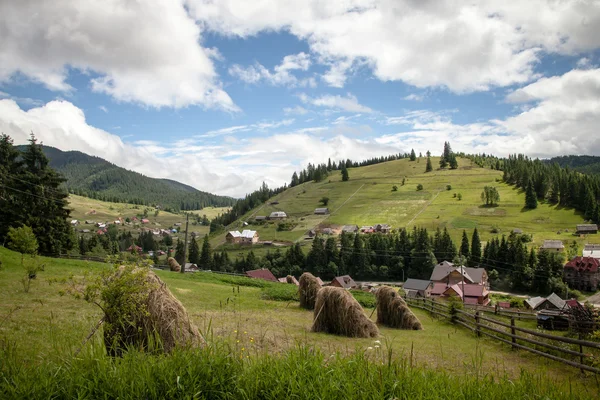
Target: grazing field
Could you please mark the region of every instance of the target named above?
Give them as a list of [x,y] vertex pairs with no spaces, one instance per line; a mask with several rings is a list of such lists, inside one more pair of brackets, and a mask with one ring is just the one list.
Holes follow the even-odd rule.
[[[162,210],[155,216],[155,208],[140,205],[106,202],[76,195],[69,195],[69,206],[72,210],[71,215],[72,219],[77,219],[81,224],[77,226],[77,229],[89,229],[93,231],[94,226],[85,224],[86,219],[96,222],[106,222],[111,223],[120,217],[124,219],[136,217],[140,219],[143,217],[145,209],[147,212],[147,218],[150,222],[146,225],[142,225],[139,223],[129,225],[123,224],[120,229],[138,231],[141,226],[153,229],[173,227],[177,223],[181,223],[183,229],[185,226],[185,215],[167,212]],[[225,207],[218,208],[212,207],[209,207],[191,212],[200,216],[206,215],[209,220],[220,214],[224,213],[229,208]],[[209,233],[209,227],[198,224],[189,223],[189,232],[195,232],[202,236]]]
[[[541,202],[536,210],[524,210],[525,194],[501,181],[502,172],[478,167],[466,159],[459,159],[459,168],[455,170],[435,170],[425,174],[425,158],[417,162],[404,159],[363,167],[349,169],[350,181],[342,182],[339,171],[335,171],[322,182],[308,182],[289,189],[248,213],[228,229],[257,229],[261,240],[303,241],[308,230],[354,224],[359,226],[386,223],[395,228],[419,226],[433,230],[446,227],[456,243],[460,243],[463,228],[471,232],[476,226],[483,242],[498,234],[508,234],[517,228],[531,235],[535,245],[540,245],[545,239],[576,240],[580,245],[589,241],[594,242],[595,236],[580,238],[573,235],[575,225],[584,222],[583,216],[574,210]],[[255,216],[267,216],[273,211],[285,211],[289,216],[288,221],[296,225],[292,231],[276,231],[278,221],[259,226],[253,223]],[[483,205],[480,196],[484,186],[495,186],[501,196],[497,207],[487,207]],[[332,212],[327,216],[317,216],[313,214],[315,208],[324,206],[319,202],[322,197],[329,197],[328,209]],[[225,240],[223,234],[212,239],[213,246],[222,245]],[[439,158],[432,157],[433,166],[438,165]],[[423,185],[423,190],[417,190],[417,184]],[[243,225],[244,221],[249,222],[248,228]],[[275,200],[278,204],[270,205]]]
[[[599,393],[595,377],[583,376],[576,370],[543,358],[518,351],[511,351],[508,346],[485,339],[478,339],[466,330],[432,318],[420,309],[413,310],[424,326],[424,331],[402,331],[380,327],[381,337],[374,339],[353,339],[310,332],[313,313],[299,308],[292,289],[278,284],[201,272],[185,275],[163,271],[156,271],[173,293],[184,305],[209,342],[226,346],[229,354],[245,357],[258,368],[268,357],[298,357],[303,348],[312,348],[327,359],[350,360],[363,357],[375,364],[392,360],[422,369],[424,375],[436,372],[458,377],[470,383],[473,378],[498,382],[508,378],[520,386],[522,376],[530,376],[541,388],[559,384],[561,397],[568,397],[570,389],[583,398],[594,398]],[[51,366],[69,359],[73,353],[82,346],[82,341],[101,317],[100,309],[61,293],[65,286],[53,280],[107,268],[106,264],[39,258],[39,262],[45,265],[44,271],[39,273],[28,293],[24,293],[20,281],[24,274],[20,266],[20,255],[0,247],[0,257],[3,267],[0,271],[0,342],[3,351],[18,354],[18,363],[29,368],[45,363]],[[84,348],[83,357],[94,357],[100,372],[109,367],[101,353],[101,334],[97,333]],[[7,374],[8,365],[0,361],[0,373]],[[367,314],[377,320],[372,308],[366,308]],[[179,359],[180,355],[162,362],[169,363]],[[151,366],[159,361],[146,360]],[[33,368],[30,373],[44,374]],[[56,371],[59,376],[67,372]],[[279,363],[273,358],[272,365]]]

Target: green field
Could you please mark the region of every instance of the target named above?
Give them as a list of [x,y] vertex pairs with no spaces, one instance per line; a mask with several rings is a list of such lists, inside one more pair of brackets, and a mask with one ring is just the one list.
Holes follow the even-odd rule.
[[[517,228],[532,236],[534,245],[540,245],[545,239],[560,239],[566,242],[575,240],[581,245],[589,241],[594,242],[595,237],[581,238],[574,236],[575,225],[584,222],[583,217],[574,210],[541,202],[536,210],[524,210],[525,194],[501,181],[502,172],[478,167],[466,159],[459,159],[459,168],[455,170],[438,170],[425,173],[425,162],[410,162],[408,158],[369,166],[349,169],[350,180],[342,183],[340,174],[337,170],[320,183],[308,182],[289,189],[271,199],[265,204],[249,212],[227,229],[244,229],[243,221],[250,222],[248,228],[258,230],[261,240],[273,240],[286,242],[303,240],[307,231],[314,228],[337,227],[348,224],[355,224],[359,226],[386,223],[395,228],[425,227],[430,230],[447,227],[454,241],[458,244],[464,228],[470,233],[476,226],[483,242],[496,235],[491,229],[507,235]],[[288,220],[298,225],[291,231],[277,232],[277,222],[255,226],[252,221],[256,215],[268,215],[273,211],[285,211],[289,216]],[[501,195],[498,207],[484,207],[480,198],[484,186],[495,186]],[[328,216],[313,216],[314,209],[323,206],[318,202],[324,196],[330,198],[328,206],[332,214]],[[213,247],[224,244],[224,233],[212,239]],[[440,158],[432,157],[433,165],[437,165]],[[417,191],[417,184],[423,184],[423,190]],[[398,191],[391,191],[394,184],[398,187]],[[269,205],[273,201],[279,201],[278,205]],[[401,186],[402,178],[406,178],[405,185]],[[458,201],[458,193],[463,198]]]
[[[380,340],[382,348],[378,350],[373,339],[352,339],[310,332],[313,314],[299,308],[296,301],[275,301],[265,299],[266,290],[279,284],[250,282],[264,287],[240,285],[239,279],[232,281],[212,273],[181,274],[158,270],[158,274],[187,309],[193,322],[214,342],[227,344],[238,352],[243,348],[250,357],[259,360],[266,355],[285,354],[299,346],[309,346],[327,354],[346,357],[373,352],[372,361],[390,356],[398,360],[410,360],[416,366],[457,376],[517,380],[525,372],[572,389],[585,397],[596,395],[598,387],[592,377],[583,378],[577,370],[528,353],[510,350],[509,346],[485,339],[478,339],[468,331],[435,319],[420,310],[414,310],[424,325],[424,331],[404,331],[382,328]],[[52,280],[106,268],[105,264],[42,258],[38,260],[46,266],[35,280],[29,293],[24,293],[20,281],[23,275],[18,254],[0,247],[0,256],[3,268],[0,272],[0,342],[13,344],[21,364],[28,365],[63,361],[81,346],[82,341],[101,317],[100,309],[61,293],[65,286]],[[97,359],[102,334],[97,334],[86,347]]]
[[[120,227],[121,230],[129,230],[136,233],[142,227],[154,229],[166,229],[173,226],[177,223],[181,223],[184,230],[186,217],[182,214],[175,214],[161,210],[155,217],[155,209],[150,207],[133,205],[134,204],[106,202],[76,195],[70,195],[68,199],[72,219],[76,219],[81,223],[75,229],[87,229],[94,230],[94,226],[85,224],[86,219],[96,222],[106,222],[111,223],[120,217],[125,218],[140,217],[147,209],[147,219],[151,222],[145,226],[140,223],[125,224]],[[228,208],[224,207],[220,208],[208,207],[201,210],[192,211],[190,212],[201,216],[206,215],[209,220],[220,214],[226,212]],[[209,227],[198,224],[189,223],[189,231],[194,232],[201,236],[209,233]]]

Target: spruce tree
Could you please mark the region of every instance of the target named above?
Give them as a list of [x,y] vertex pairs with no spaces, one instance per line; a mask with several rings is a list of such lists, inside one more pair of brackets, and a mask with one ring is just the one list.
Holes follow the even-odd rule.
[[449,164],[450,169],[457,169],[458,167],[458,163],[455,155],[453,154],[455,153],[451,153],[450,157]]
[[198,262],[200,267],[204,269],[212,269],[212,264],[211,247],[208,235],[204,235],[203,244]]
[[22,164],[19,158],[20,153],[13,145],[13,141],[9,136],[2,134],[0,137],[0,227],[0,243],[5,243],[9,228],[19,226],[19,197],[20,193],[11,189],[15,187],[15,177],[19,174]]
[[472,235],[471,244],[471,252],[469,261],[469,265],[473,267],[479,265],[481,262],[482,253],[481,244],[477,228],[475,228]]
[[342,179],[342,181],[347,181],[349,180],[349,176],[347,168],[344,166],[341,171]]
[[326,259],[324,245],[323,240],[320,236],[316,236],[313,240],[312,246],[307,256],[306,261],[306,268],[309,272],[313,273],[317,273],[321,271],[326,265]]
[[526,194],[525,207],[529,209],[533,209],[537,208],[538,203],[536,194],[532,183],[531,180],[527,183]]
[[462,238],[461,243],[459,254],[464,257],[468,260],[470,257],[470,250],[469,241],[465,230],[463,230]]
[[188,258],[190,263],[197,264],[199,263],[200,256],[200,252],[198,244],[195,235],[192,235],[190,246],[189,245]]
[[415,161],[416,159],[416,154],[414,150],[415,149],[411,149],[410,157],[410,161]]
[[430,152],[428,151],[427,150],[427,155],[426,168],[425,172],[431,172],[433,169],[430,156]]
[[185,257],[183,240],[178,240],[176,247],[175,255],[174,257],[177,262],[181,265],[184,265],[186,257]]

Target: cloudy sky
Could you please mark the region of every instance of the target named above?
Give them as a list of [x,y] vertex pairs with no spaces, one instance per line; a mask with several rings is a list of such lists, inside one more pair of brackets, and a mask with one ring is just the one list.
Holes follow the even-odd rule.
[[23,144],[32,130],[45,145],[97,155],[121,166],[150,176],[175,179],[213,193],[242,196],[266,181],[271,187],[289,181],[292,173],[310,163],[351,158],[356,160],[411,150],[439,154],[447,140],[456,151],[492,153],[501,156],[519,152],[540,158],[561,154],[600,154],[600,0],[529,0],[525,1],[483,0],[284,0],[77,0],[0,1],[0,130]]

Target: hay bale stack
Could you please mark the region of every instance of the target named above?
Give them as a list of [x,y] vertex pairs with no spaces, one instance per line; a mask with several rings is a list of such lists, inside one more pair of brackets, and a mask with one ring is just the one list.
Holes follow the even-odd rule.
[[286,278],[286,282],[289,284],[295,284],[294,280],[295,280],[293,276],[289,275],[287,275]]
[[167,260],[169,266],[171,271],[178,272],[180,272],[181,268],[180,264],[172,257],[169,257]]
[[387,286],[382,286],[376,291],[377,311],[377,323],[393,328],[413,330],[423,330],[422,324],[412,312],[404,300],[394,288]]
[[344,289],[335,287],[324,287],[318,291],[314,312],[315,317],[312,328],[312,332],[321,332],[341,335],[351,337],[367,338],[371,337],[375,337],[379,335],[379,331],[375,323],[369,319],[356,299],[349,292]]
[[[125,273],[139,274],[139,279],[135,279],[136,291],[133,298],[124,295],[119,298],[114,299],[113,307],[108,308],[105,314],[104,343],[108,354],[112,356],[121,356],[122,352],[130,347],[142,350],[161,350],[165,352],[170,352],[177,346],[194,346],[204,342],[197,328],[189,319],[189,315],[180,301],[174,297],[163,281],[154,272],[137,268],[130,272]],[[124,272],[125,268],[121,266],[114,276],[118,279]],[[129,308],[132,299],[139,302],[141,307]],[[125,314],[127,323],[121,322]]]
[[310,310],[313,310],[315,307],[315,303],[318,291],[322,288],[321,287],[316,277],[308,272],[306,272],[301,275],[299,282],[299,295],[300,307]]

